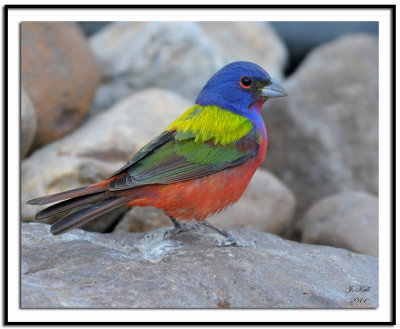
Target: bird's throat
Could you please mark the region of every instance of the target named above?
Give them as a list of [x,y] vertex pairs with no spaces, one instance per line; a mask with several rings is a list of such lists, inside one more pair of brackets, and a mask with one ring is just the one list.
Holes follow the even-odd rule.
[[250,107],[251,110],[254,110],[258,112],[259,113],[261,113],[261,109],[263,105],[266,101],[266,99],[260,99],[253,103]]

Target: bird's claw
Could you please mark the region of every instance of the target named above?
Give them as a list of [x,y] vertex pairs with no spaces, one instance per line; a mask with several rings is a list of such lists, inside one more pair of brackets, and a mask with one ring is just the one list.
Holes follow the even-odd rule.
[[175,235],[184,232],[193,231],[197,229],[199,226],[197,223],[193,225],[189,225],[181,223],[177,223],[179,224],[175,224],[175,225],[172,229],[168,229],[164,234],[164,235],[163,239],[166,240]]
[[256,247],[256,245],[255,240],[243,241],[241,241],[237,239],[234,237],[230,237],[226,239],[218,239],[217,244],[218,247],[234,246],[235,247]]

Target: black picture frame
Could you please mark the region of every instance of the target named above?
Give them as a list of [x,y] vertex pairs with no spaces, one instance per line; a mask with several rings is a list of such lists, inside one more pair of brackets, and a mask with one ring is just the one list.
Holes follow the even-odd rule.
[[[160,323],[151,321],[147,322],[109,322],[105,323],[93,322],[37,322],[33,323],[19,322],[11,322],[8,318],[8,296],[9,292],[8,285],[8,200],[8,118],[8,75],[7,71],[8,61],[8,15],[11,10],[30,9],[86,9],[90,10],[115,9],[199,9],[212,9],[216,10],[233,9],[241,10],[252,9],[369,9],[385,9],[391,12],[391,66],[391,88],[392,92],[391,107],[391,174],[392,178],[391,191],[391,216],[392,234],[391,239],[392,243],[391,266],[392,273],[391,320],[387,322],[343,322],[339,321],[331,322],[313,322],[309,321],[296,324],[313,326],[325,324],[368,325],[396,325],[396,238],[396,219],[396,192],[395,188],[396,174],[396,136],[395,129],[396,115],[395,111],[396,105],[396,79],[395,75],[396,69],[396,5],[390,5],[34,5],[28,4],[24,5],[4,5],[3,10],[3,68],[4,72],[3,81],[4,108],[3,113],[3,217],[3,299],[3,325],[38,325],[42,326],[51,325],[130,325],[160,325]],[[294,323],[288,322],[239,322],[235,323],[229,322],[174,322],[164,323],[164,325],[276,325],[289,325]]]

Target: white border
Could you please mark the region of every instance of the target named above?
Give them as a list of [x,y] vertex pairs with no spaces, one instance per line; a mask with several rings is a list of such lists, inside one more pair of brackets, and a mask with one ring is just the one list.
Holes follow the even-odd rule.
[[[122,322],[137,321],[266,321],[287,321],[291,322],[308,321],[374,321],[390,321],[390,238],[390,173],[389,168],[390,160],[390,72],[390,12],[386,10],[305,10],[258,9],[254,10],[167,10],[100,10],[36,10],[10,10],[8,18],[8,80],[9,94],[8,112],[9,116],[8,125],[8,164],[9,168],[8,181],[9,213],[8,218],[9,296],[8,300],[9,314],[8,321],[99,321],[103,322],[112,321]],[[379,21],[379,63],[380,67],[379,76],[380,87],[379,92],[379,157],[380,232],[379,309],[375,310],[237,310],[233,311],[207,310],[59,310],[19,310],[19,181],[19,168],[18,164],[19,148],[19,119],[18,115],[19,101],[19,21],[94,21],[167,20],[171,21],[210,20],[245,21],[253,20],[268,21]]]

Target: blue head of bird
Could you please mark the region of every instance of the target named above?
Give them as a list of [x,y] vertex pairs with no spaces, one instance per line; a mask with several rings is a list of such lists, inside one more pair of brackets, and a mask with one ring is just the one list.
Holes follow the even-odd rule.
[[287,96],[287,92],[277,83],[273,81],[268,73],[262,68],[256,64],[244,61],[238,61],[226,65],[212,76],[203,88],[196,100],[196,104],[204,106],[211,105],[215,105],[235,113],[248,117],[253,117],[256,113],[260,113],[261,107],[268,98]]

